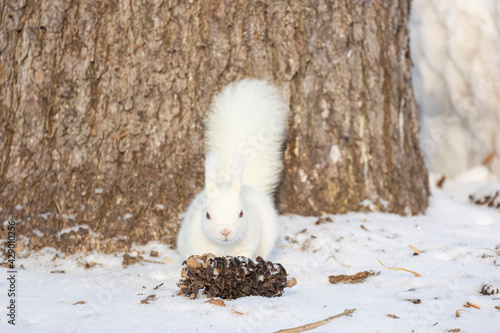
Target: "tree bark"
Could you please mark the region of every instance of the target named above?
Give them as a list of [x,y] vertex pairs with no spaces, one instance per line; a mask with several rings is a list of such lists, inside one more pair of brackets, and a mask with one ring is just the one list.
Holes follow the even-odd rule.
[[264,78],[279,86],[290,103],[292,114],[285,154],[284,180],[277,194],[280,212],[308,215],[374,210],[406,214],[422,213],[426,207],[428,195],[427,173],[418,144],[418,116],[411,85],[411,64],[408,39],[409,1],[228,1],[100,1],[80,0],[6,1],[0,3],[0,221],[16,220],[22,239],[17,245],[30,251],[52,246],[68,253],[95,250],[107,252],[128,250],[132,243],[144,244],[149,241],[174,242],[179,217],[191,199],[204,185],[203,120],[213,96],[227,83],[243,77]]

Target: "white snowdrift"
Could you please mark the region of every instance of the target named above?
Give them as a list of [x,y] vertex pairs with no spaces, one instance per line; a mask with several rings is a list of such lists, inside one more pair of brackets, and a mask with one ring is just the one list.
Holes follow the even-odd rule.
[[489,167],[500,180],[500,2],[496,0],[413,0],[410,24],[411,34],[411,50],[414,63],[413,82],[417,101],[421,111],[421,145],[430,166],[431,171],[453,177],[479,164],[491,153],[497,154]]

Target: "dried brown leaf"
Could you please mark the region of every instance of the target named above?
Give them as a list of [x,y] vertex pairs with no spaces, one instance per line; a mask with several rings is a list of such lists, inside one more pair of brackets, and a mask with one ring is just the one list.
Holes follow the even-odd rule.
[[323,216],[319,218],[315,223],[315,225],[319,225],[327,223],[331,223],[334,221],[328,216]]
[[220,299],[210,298],[210,299],[205,302],[208,303],[218,306],[223,307],[227,306],[226,305],[224,301],[225,300]]
[[329,276],[329,282],[333,284],[341,283],[345,282],[346,283],[351,283],[351,284],[364,282],[369,276],[377,275],[381,272],[365,271],[364,272],[360,272],[353,275],[345,275]]
[[404,301],[408,301],[413,303],[414,304],[420,304],[421,302],[421,300],[419,299],[407,299]]
[[140,301],[141,304],[149,304],[149,302],[156,300],[156,294],[152,294],[148,296]]
[[137,257],[132,257],[130,254],[126,253],[123,256],[123,258],[122,267],[125,268],[130,265],[137,264],[135,263],[140,263],[141,260],[143,260],[143,257],[139,255],[135,256]]
[[463,306],[467,308],[472,307],[478,309],[480,309],[480,307],[472,303],[468,302]]
[[395,319],[398,319],[401,318],[393,314],[388,314],[387,317]]
[[102,266],[101,264],[94,262],[85,262],[84,268],[87,269],[94,268],[92,267],[98,266],[96,265]]

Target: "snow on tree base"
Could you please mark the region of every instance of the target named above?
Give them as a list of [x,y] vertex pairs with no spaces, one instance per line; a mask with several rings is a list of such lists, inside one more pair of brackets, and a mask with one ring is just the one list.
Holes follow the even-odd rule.
[[240,256],[233,256],[217,257],[212,254],[190,256],[184,263],[181,272],[182,278],[178,284],[180,289],[178,295],[187,295],[191,299],[196,298],[200,290],[209,297],[219,297],[223,299],[234,299],[246,296],[256,295],[260,296],[271,297],[282,296],[285,287],[290,287],[294,285],[295,279],[290,279],[287,284],[287,274],[285,268],[280,264],[267,261],[260,257],[256,258],[257,264],[250,259]]

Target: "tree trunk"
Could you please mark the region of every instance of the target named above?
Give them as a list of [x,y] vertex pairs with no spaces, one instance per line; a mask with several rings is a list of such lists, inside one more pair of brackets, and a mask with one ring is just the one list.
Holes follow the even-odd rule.
[[280,212],[309,215],[373,209],[401,214],[417,214],[426,209],[428,193],[427,173],[418,145],[418,116],[411,85],[407,22],[409,14],[408,1],[286,1],[107,1],[73,0],[7,1],[0,2],[0,163],[0,221],[17,220],[18,233],[24,236],[17,246],[33,251],[49,245],[68,253],[92,250],[109,252],[127,250],[133,242],[140,244],[156,240],[171,244],[175,239],[179,213],[183,212],[190,200],[203,186],[203,120],[212,98],[224,85],[238,78],[255,77],[267,79],[280,87],[290,102],[292,114],[285,158],[284,180],[278,194]]

